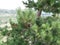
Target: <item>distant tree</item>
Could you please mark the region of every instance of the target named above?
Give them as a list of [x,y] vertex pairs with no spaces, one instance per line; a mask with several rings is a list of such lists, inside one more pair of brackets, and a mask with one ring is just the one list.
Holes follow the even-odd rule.
[[27,6],[25,7],[31,8],[35,8],[33,9],[38,10],[38,12],[37,16],[40,17],[41,15],[41,13],[42,11],[47,12],[51,12],[55,14],[58,13],[60,13],[60,0],[37,0],[37,2],[36,2],[33,0],[28,0],[28,2],[24,2],[23,0],[23,3]]

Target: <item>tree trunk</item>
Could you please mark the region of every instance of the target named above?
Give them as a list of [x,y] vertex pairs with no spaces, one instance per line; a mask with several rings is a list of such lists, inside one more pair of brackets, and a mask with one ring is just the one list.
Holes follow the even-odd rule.
[[37,15],[36,23],[38,26],[39,28],[40,26],[40,19],[39,19],[41,16],[41,11],[43,10],[38,10]]
[[39,18],[41,15],[41,10],[38,10],[37,14],[37,18]]

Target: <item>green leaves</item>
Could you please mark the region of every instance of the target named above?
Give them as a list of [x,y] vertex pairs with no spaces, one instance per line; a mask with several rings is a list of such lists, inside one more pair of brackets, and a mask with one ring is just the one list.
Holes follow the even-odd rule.
[[60,13],[60,0],[37,0],[37,2],[34,2],[34,0],[28,0],[28,2],[23,2],[26,6],[26,7],[30,8],[34,8],[36,10],[40,10],[42,13],[42,11],[47,12],[52,12],[53,14],[56,13],[54,14],[58,13],[56,14]]
[[28,6],[25,6],[31,8],[36,7],[36,3],[35,5],[34,0],[28,0],[28,2],[22,2]]
[[[12,28],[13,29],[9,31],[7,28],[3,28],[5,29],[1,30],[1,34],[4,36],[7,36],[7,42],[4,44],[9,45],[31,45],[29,44],[34,45],[56,45],[54,44],[58,45],[56,44],[60,45],[59,41],[60,43],[60,18],[54,17],[47,17],[45,18],[41,17],[38,19],[36,19],[36,12],[32,11],[34,10],[28,9],[30,10],[25,10],[23,11],[18,9],[17,12],[17,23],[11,21],[10,23]],[[44,0],[42,0],[42,1],[43,1]]]

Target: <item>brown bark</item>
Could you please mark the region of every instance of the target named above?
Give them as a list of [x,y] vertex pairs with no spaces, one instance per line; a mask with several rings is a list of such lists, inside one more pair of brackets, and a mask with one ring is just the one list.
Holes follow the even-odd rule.
[[41,10],[38,10],[37,14],[37,18],[39,18],[41,15]]

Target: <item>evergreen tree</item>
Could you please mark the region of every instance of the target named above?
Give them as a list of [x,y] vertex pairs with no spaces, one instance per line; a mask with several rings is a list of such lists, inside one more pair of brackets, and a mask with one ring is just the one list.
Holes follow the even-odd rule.
[[10,21],[11,26],[12,30],[8,30],[6,26],[2,31],[1,29],[1,33],[3,36],[7,36],[7,40],[4,44],[3,42],[3,45],[60,45],[60,20],[59,22],[60,19],[54,18],[54,17],[40,18],[40,21],[39,26],[40,24],[39,28],[36,24],[36,20],[35,22],[36,16],[35,15],[36,13],[32,10],[30,10],[32,9],[23,11],[19,9],[17,11],[17,23],[15,22]]
[[33,0],[28,0],[28,2],[22,2],[27,6],[25,7],[31,8],[35,8],[33,9],[38,10],[38,12],[37,16],[39,17],[40,16],[42,11],[47,12],[51,12],[55,14],[58,13],[60,13],[60,0],[37,0],[37,2],[36,2]]

